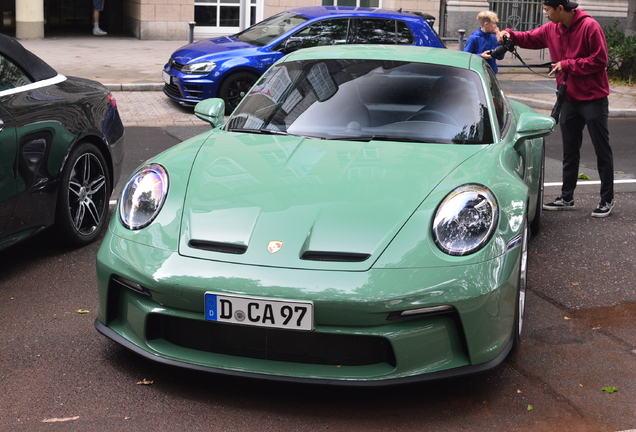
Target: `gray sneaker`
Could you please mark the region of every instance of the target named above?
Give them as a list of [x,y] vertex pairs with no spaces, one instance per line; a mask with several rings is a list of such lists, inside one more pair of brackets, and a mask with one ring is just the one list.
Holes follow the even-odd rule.
[[614,206],[614,200],[613,200],[609,202],[604,201],[600,201],[596,209],[592,212],[591,216],[593,217],[597,217],[601,218],[604,217],[608,217],[611,213]]
[[99,28],[95,28],[94,30],[93,28],[93,34],[99,36],[107,35],[107,32],[104,31]]
[[558,197],[555,201],[543,205],[543,209],[549,211],[565,210],[569,210],[574,208],[574,200],[568,201],[564,200],[562,197]]

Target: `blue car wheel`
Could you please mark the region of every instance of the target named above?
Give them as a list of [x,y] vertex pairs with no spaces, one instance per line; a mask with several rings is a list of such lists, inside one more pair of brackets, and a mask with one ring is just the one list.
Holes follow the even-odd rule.
[[231,114],[245,95],[247,94],[258,78],[258,76],[249,72],[237,72],[226,78],[220,86],[218,96],[225,101],[226,111],[226,115]]

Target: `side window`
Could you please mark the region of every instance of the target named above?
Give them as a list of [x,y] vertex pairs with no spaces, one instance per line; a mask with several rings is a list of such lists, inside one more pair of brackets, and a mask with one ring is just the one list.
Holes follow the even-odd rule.
[[499,85],[494,73],[490,67],[486,67],[486,68],[490,90],[490,94],[492,98],[496,116],[500,130],[502,130],[505,124],[506,120],[506,114],[505,103],[502,90]]
[[410,29],[406,23],[397,19],[397,43],[400,44],[409,45],[414,44],[414,38]]
[[302,39],[302,48],[305,48],[318,46],[340,44],[345,44],[346,42],[349,23],[349,19],[334,19],[330,20],[324,20],[310,25],[292,36],[294,38]]
[[396,31],[397,23],[395,20],[389,19],[367,19],[363,18],[357,20],[357,26],[356,43],[367,44],[391,44],[404,43],[399,41],[399,36]]
[[32,82],[28,76],[16,65],[13,62],[1,55],[0,56],[0,91],[20,87],[31,83]]

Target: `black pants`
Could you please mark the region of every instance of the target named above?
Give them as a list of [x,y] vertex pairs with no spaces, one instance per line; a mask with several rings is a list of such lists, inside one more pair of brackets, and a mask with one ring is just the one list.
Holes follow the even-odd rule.
[[563,181],[561,197],[569,201],[573,199],[579,172],[580,153],[583,137],[583,129],[587,125],[597,158],[597,168],[601,182],[600,196],[602,201],[611,202],[614,197],[613,183],[614,179],[613,154],[609,142],[608,117],[609,110],[608,105],[608,97],[590,101],[572,102],[565,101],[562,108],[560,119],[560,125],[563,147]]

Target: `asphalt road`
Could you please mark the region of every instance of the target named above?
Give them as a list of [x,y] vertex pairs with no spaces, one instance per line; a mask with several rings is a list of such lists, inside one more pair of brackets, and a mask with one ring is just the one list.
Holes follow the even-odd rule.
[[[44,236],[0,252],[0,422],[1,431],[68,430],[151,431],[472,431],[616,431],[636,429],[636,277],[636,185],[617,185],[615,214],[605,219],[592,219],[589,214],[598,201],[598,185],[580,185],[575,196],[577,208],[570,212],[544,212],[542,232],[530,242],[530,275],[523,343],[519,352],[493,371],[466,378],[378,389],[353,389],[266,382],[185,371],[153,363],[124,350],[94,331],[97,302],[94,261],[98,243],[78,250],[63,249]],[[127,128],[126,174],[149,157],[205,128]],[[611,132],[618,176],[636,178],[632,120],[610,120]],[[559,181],[560,140],[558,133],[547,140],[547,183]],[[585,143],[581,170],[594,179],[594,158],[590,143]],[[546,196],[558,196],[559,187],[547,186]],[[618,387],[615,393],[603,392],[602,387]]]

